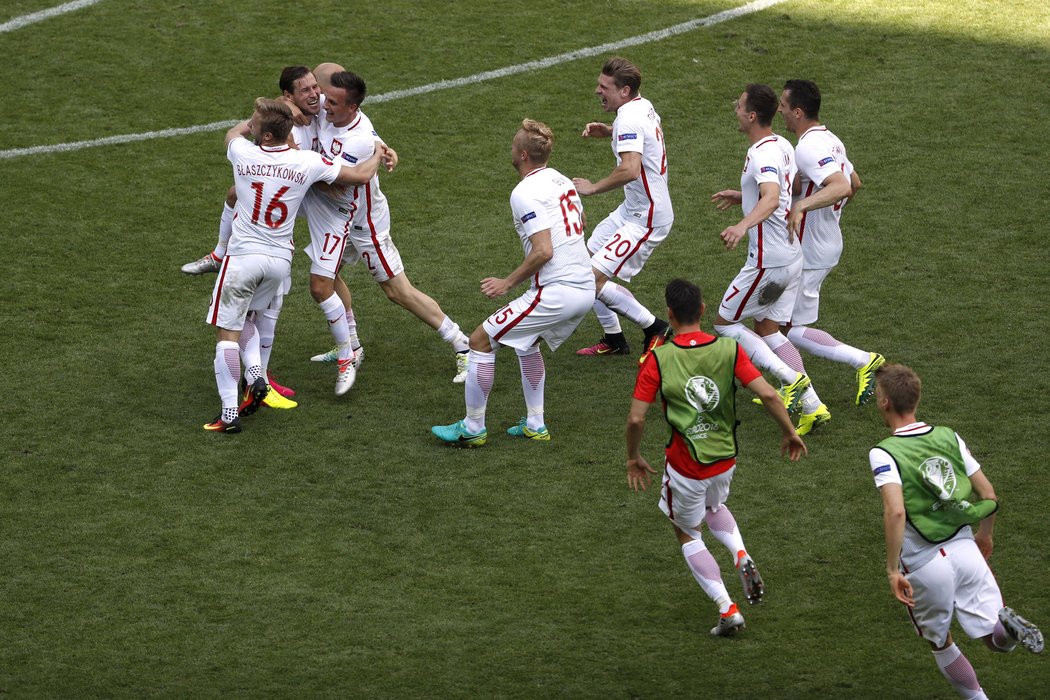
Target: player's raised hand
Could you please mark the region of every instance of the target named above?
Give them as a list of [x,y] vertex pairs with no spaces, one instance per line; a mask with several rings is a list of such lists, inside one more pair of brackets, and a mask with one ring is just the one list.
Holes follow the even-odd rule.
[[610,125],[600,122],[589,122],[584,128],[581,135],[585,138],[598,137],[611,137],[612,133],[612,129]]
[[724,211],[736,205],[741,205],[742,201],[742,196],[741,192],[733,190],[724,190],[716,193],[711,196],[712,201],[716,202],[716,208],[720,211]]
[[800,436],[795,434],[783,436],[781,444],[781,456],[787,455],[791,461],[797,461],[803,456],[808,454],[808,449]]
[[739,242],[747,233],[747,229],[739,223],[722,230],[719,236],[725,244],[726,250],[733,250]]
[[594,193],[594,185],[590,180],[583,178],[574,178],[572,179],[577,191],[580,196],[587,196]]
[[898,572],[888,574],[891,590],[896,598],[902,603],[909,607],[914,607],[915,603],[911,584],[903,575]]
[[626,463],[627,469],[627,478],[629,486],[636,492],[640,489],[644,492],[651,482],[651,474],[655,474],[656,472],[641,455],[636,459],[628,459]]
[[488,277],[490,278],[484,278],[481,282],[481,291],[489,298],[495,298],[505,295],[509,290],[511,286],[506,279]]

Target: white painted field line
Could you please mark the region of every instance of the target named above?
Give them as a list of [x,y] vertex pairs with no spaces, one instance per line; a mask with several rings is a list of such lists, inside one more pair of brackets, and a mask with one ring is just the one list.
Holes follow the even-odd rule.
[[[786,0],[756,0],[745,5],[667,28],[592,47],[585,48],[541,59],[451,80],[444,80],[413,88],[388,92],[368,98],[369,103],[385,102],[412,96],[479,83],[490,80],[547,68],[582,58],[604,54],[628,47],[653,42],[744,16],[781,3]],[[0,152],[0,160],[24,156],[72,151],[99,146],[120,144],[228,129],[236,120],[229,120],[200,125],[66,143],[5,150]]]
[[55,7],[17,17],[0,25],[0,34],[16,30],[31,24],[63,14],[75,11],[96,4],[102,0],[76,0]]

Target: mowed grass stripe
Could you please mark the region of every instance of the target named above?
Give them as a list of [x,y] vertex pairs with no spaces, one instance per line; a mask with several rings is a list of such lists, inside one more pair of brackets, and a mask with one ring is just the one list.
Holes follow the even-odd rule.
[[[411,88],[384,93],[370,98],[369,103],[386,102],[423,94],[475,84],[501,78],[545,69],[571,61],[603,54],[629,47],[654,42],[751,14],[781,3],[786,0],[756,0],[745,5],[702,18],[685,22],[666,28],[616,41],[563,53],[553,56],[451,80],[445,80]],[[73,151],[102,146],[115,145],[162,138],[170,138],[226,129],[235,124],[237,120],[226,120],[194,126],[168,129],[65,143],[12,149],[0,151],[0,159]]]

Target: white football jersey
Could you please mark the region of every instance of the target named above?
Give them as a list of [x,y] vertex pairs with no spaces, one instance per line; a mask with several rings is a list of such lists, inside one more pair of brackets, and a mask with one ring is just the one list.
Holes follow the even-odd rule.
[[594,278],[590,262],[590,254],[584,241],[583,210],[580,198],[571,180],[552,168],[544,167],[532,171],[521,180],[512,192],[510,200],[515,227],[527,256],[532,249],[531,238],[536,232],[549,229],[553,251],[553,257],[539,269],[532,279],[532,287],[541,288],[548,285],[560,284],[594,290]]
[[639,177],[624,186],[625,200],[620,206],[620,212],[623,217],[647,227],[671,225],[674,217],[668,189],[666,151],[660,118],[650,101],[639,96],[620,106],[612,126],[612,148],[619,166],[624,152],[639,152],[642,158],[642,169]]
[[[367,116],[361,111],[347,126],[335,127],[324,118],[324,110],[322,110],[318,131],[319,150],[321,154],[342,165],[353,166],[371,157],[375,152],[375,140],[380,140]],[[390,215],[387,200],[380,189],[378,171],[367,184],[348,187],[340,203],[350,208],[353,213],[352,227],[356,229],[376,234],[390,231]]]
[[232,232],[227,251],[229,255],[261,254],[291,260],[294,251],[293,232],[295,217],[309,187],[319,180],[332,184],[340,174],[340,166],[314,152],[297,150],[285,145],[271,148],[261,147],[243,138],[235,138],[228,146],[227,157],[232,164],[237,198],[236,212],[232,226]]
[[760,199],[760,185],[769,181],[779,186],[779,199],[777,208],[767,219],[748,230],[749,245],[746,266],[759,268],[782,267],[790,264],[801,257],[801,248],[797,239],[789,243],[787,225],[787,215],[791,202],[791,192],[796,170],[793,148],[787,140],[775,134],[756,141],[748,150],[741,179],[742,206],[745,217],[754,209]]
[[[799,138],[795,153],[802,193],[794,201],[804,198],[821,189],[821,184],[835,172],[842,172],[848,180],[854,169],[852,163],[848,160],[845,147],[837,137],[824,126],[816,126],[803,133]],[[833,268],[838,263],[843,246],[840,224],[841,210],[846,200],[842,200],[834,205],[806,212],[803,218],[800,235],[802,242],[804,269]]]
[[315,116],[309,125],[303,126],[293,125],[291,133],[292,139],[298,149],[306,151],[318,151],[317,145],[317,136],[318,120]]

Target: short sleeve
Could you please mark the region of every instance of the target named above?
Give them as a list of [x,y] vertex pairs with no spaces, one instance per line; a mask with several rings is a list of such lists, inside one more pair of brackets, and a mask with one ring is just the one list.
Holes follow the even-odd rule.
[[823,185],[827,178],[834,174],[843,171],[840,165],[835,159],[830,148],[822,143],[816,147],[804,147],[796,150],[797,167],[804,176],[819,186]]
[[662,382],[659,370],[659,366],[654,353],[649,354],[639,371],[636,380],[633,398],[649,403],[654,403]]
[[530,236],[539,231],[552,228],[552,224],[546,209],[539,200],[523,191],[517,187],[512,193],[510,202],[513,216],[516,224],[523,235]]
[[232,163],[234,162],[235,158],[244,154],[246,148],[252,147],[250,143],[244,137],[237,137],[230,141],[227,148],[227,159]]
[[634,115],[625,115],[616,119],[613,137],[615,141],[613,145],[616,153],[633,152],[641,153],[644,149],[644,141],[646,134],[646,125],[643,120]]
[[781,151],[770,144],[765,148],[759,148],[754,151],[751,158],[751,165],[754,178],[758,184],[769,182],[779,185],[782,180],[781,173],[783,168]]
[[870,466],[876,487],[880,488],[885,485],[890,484],[902,484],[898,467],[893,457],[883,449],[876,447],[869,450],[869,460]]
[[956,437],[964,462],[967,476],[969,476],[981,469],[981,466],[972,455],[962,438],[956,433]]

